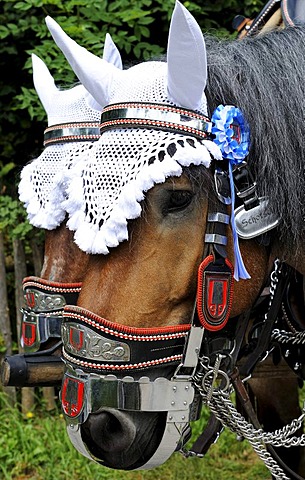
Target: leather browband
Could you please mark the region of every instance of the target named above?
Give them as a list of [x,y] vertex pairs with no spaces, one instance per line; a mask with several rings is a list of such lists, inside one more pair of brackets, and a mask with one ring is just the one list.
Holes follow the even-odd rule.
[[47,128],[44,132],[44,146],[47,146],[53,144],[72,142],[97,141],[100,137],[100,122],[74,122],[76,123],[60,124],[51,126]]
[[127,103],[109,105],[104,108],[101,117],[101,132],[118,127],[125,128],[152,128],[169,131],[179,132],[200,138],[206,138],[210,136],[212,125],[209,119],[205,116],[190,110],[168,105],[153,103],[140,102],[142,103],[125,102]]

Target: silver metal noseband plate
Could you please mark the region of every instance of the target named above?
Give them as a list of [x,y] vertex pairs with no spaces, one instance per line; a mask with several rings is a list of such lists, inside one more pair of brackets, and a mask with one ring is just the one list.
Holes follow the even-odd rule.
[[87,374],[80,370],[73,370],[68,364],[61,392],[62,407],[66,417],[68,434],[73,445],[84,456],[97,463],[103,463],[91,454],[84,442],[81,432],[81,425],[87,418],[90,413],[96,412],[104,407],[130,411],[168,412],[164,433],[158,448],[151,458],[144,464],[136,469],[149,469],[158,466],[166,461],[178,447],[190,430],[189,423],[191,419],[191,409],[194,399],[195,391],[189,379],[174,379],[158,378],[152,382],[147,376],[135,381],[132,377],[126,377],[119,379],[114,375],[103,376],[91,373]]
[[130,361],[130,348],[128,344],[120,341],[114,341],[104,336],[81,324],[71,322],[62,325],[62,337],[65,349],[68,353],[88,360],[93,360],[122,362],[126,362]]
[[63,410],[69,423],[82,424],[87,418],[90,413],[94,413],[104,407],[132,411],[159,412],[168,411],[168,421],[172,423],[190,422],[190,408],[194,399],[195,391],[190,381],[161,378],[152,381],[147,377],[141,377],[138,381],[129,376],[120,379],[113,375],[107,375],[103,376],[92,373],[88,374],[80,370],[68,367],[64,377],[61,393],[61,401]]
[[26,305],[31,308],[32,312],[48,312],[63,308],[66,304],[66,300],[64,296],[58,293],[46,293],[36,289],[32,288],[27,288],[24,296]]

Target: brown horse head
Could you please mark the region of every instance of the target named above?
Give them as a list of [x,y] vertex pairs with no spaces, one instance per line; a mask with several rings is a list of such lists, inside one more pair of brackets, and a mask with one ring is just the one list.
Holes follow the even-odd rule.
[[[72,304],[76,302],[88,261],[88,255],[79,249],[73,240],[74,233],[67,227],[65,203],[69,203],[69,184],[72,173],[82,158],[86,157],[93,144],[100,136],[99,124],[101,107],[81,84],[66,90],[58,89],[50,72],[42,60],[33,53],[32,58],[34,86],[48,116],[48,126],[45,132],[44,144],[45,148],[40,156],[23,168],[19,188],[20,200],[24,203],[28,213],[29,220],[34,226],[45,229],[45,242],[44,261],[40,277],[28,277],[24,279],[23,285],[27,307],[24,311],[22,330],[22,340],[25,350],[35,348],[53,335],[60,339],[61,314],[63,306],[67,303]],[[121,57],[109,34],[106,34],[103,57],[105,61],[122,68]],[[47,330],[54,332],[48,334]],[[52,321],[54,326],[49,326]]]
[[[144,203],[142,218],[131,222],[129,229],[130,240],[111,250],[109,255],[91,255],[79,300],[78,305],[112,322],[128,326],[140,328],[159,327],[189,323],[192,315],[197,284],[197,273],[199,265],[204,257],[204,238],[208,206],[208,195],[211,196],[212,182],[205,168],[193,167],[188,173],[176,178],[171,176],[162,184],[157,185],[148,191]],[[247,268],[251,275],[251,280],[241,280],[234,285],[234,299],[231,315],[236,316],[253,304],[266,275],[266,250],[255,242],[243,241],[240,245]],[[234,263],[232,235],[228,230],[229,241],[228,248],[228,258]]]
[[[154,186],[147,194],[141,218],[131,222],[129,229],[130,240],[121,244],[105,256],[99,255],[90,256],[87,273],[83,280],[83,284],[77,307],[66,307],[66,328],[72,330],[77,324],[87,337],[87,349],[85,355],[81,349],[74,350],[64,334],[65,351],[64,355],[68,361],[76,362],[75,366],[84,370],[107,374],[98,345],[101,340],[98,329],[93,330],[98,334],[90,334],[86,327],[93,325],[101,325],[115,331],[123,325],[123,332],[138,335],[155,335],[168,334],[179,326],[184,332],[188,332],[192,319],[196,295],[198,267],[204,256],[204,233],[206,229],[208,202],[202,188],[203,181],[211,185],[204,170],[201,180],[196,182],[187,173],[178,178],[170,178],[163,184]],[[88,451],[105,465],[112,468],[133,469],[145,465],[152,466],[165,460],[168,454],[163,445],[165,437],[166,413],[118,409],[101,405],[82,425],[82,437]],[[267,273],[268,264],[266,250],[255,242],[247,241],[240,245],[251,279],[235,282],[233,303],[231,315],[236,316],[250,307],[258,295]],[[134,370],[118,369],[112,372],[124,383],[123,377],[131,375],[135,380],[147,375],[151,382],[160,377],[172,378],[178,361],[174,359],[162,367],[162,361],[159,366],[144,369],[136,365]],[[234,260],[231,234],[229,234],[228,258]],[[168,352],[165,346],[157,345],[161,352],[158,358],[164,358]],[[96,345],[96,355],[90,353],[90,345]],[[142,342],[147,350],[151,347],[149,342]],[[69,402],[72,393],[63,396]],[[107,390],[107,384],[99,387]],[[157,449],[156,458],[151,460]],[[181,353],[177,344],[177,353]],[[70,435],[73,442],[73,430]],[[143,353],[143,358],[149,358]]]
[[44,260],[41,272],[41,278],[51,282],[66,283],[81,283],[87,267],[89,256],[76,245],[73,239],[74,232],[68,229],[66,222],[64,222],[54,230],[45,230],[45,239]]

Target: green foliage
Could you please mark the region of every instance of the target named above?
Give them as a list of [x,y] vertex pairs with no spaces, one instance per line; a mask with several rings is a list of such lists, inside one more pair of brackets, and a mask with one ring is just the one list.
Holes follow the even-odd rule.
[[[45,412],[42,404],[36,403],[37,407],[34,411],[22,416],[18,405],[14,408],[9,405],[4,394],[0,392],[0,478],[4,480],[19,480],[23,479],[36,480],[81,480],[85,479],[106,480],[215,480],[264,480],[270,477],[270,473],[246,441],[237,441],[236,436],[225,429],[216,444],[212,445],[204,458],[184,458],[176,452],[165,464],[151,470],[125,472],[118,470],[111,470],[90,461],[78,453],[69,440],[66,431],[65,422],[59,408],[55,412],[49,413]],[[202,432],[209,416],[209,411],[205,408],[200,420],[193,423],[193,441]],[[300,403],[305,397],[305,388],[300,391]]]
[[12,238],[18,238],[22,240],[25,240],[28,234],[33,231],[33,227],[31,226],[26,218],[26,214],[25,210],[21,204],[18,200],[14,200],[8,195],[2,195],[0,198],[0,231],[6,230]]
[[7,351],[7,347],[5,341],[5,340],[1,333],[0,334],[0,354],[2,354],[6,352]]

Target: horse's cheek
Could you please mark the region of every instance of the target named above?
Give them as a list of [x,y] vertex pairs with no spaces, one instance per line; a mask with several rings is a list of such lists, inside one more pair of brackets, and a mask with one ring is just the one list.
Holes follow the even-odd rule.
[[234,281],[234,289],[231,316],[235,316],[240,314],[252,306],[259,294],[263,286],[268,273],[268,261],[265,248],[261,247],[254,241],[248,241],[244,242],[240,242],[240,248],[246,268],[251,277],[249,280],[244,280]]

